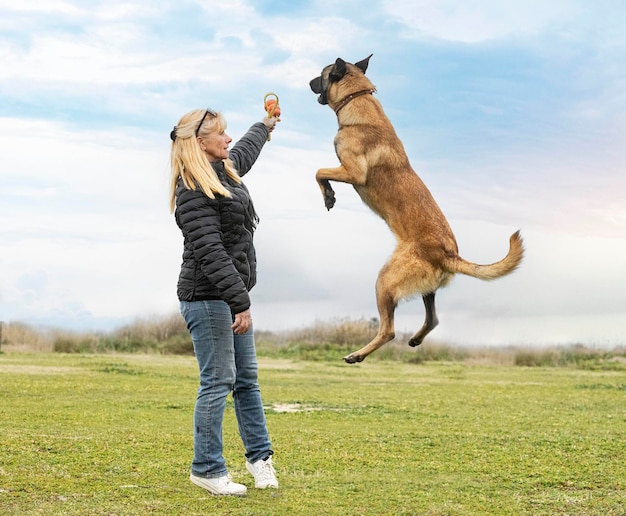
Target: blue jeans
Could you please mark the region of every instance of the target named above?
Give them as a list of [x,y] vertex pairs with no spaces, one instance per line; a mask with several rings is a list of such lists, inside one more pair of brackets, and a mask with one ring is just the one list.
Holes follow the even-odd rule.
[[258,381],[258,368],[254,338],[252,327],[246,334],[236,335],[231,328],[234,319],[227,304],[219,300],[180,302],[180,309],[191,335],[200,373],[200,383],[194,413],[194,457],[191,470],[194,475],[207,478],[219,477],[228,473],[223,455],[222,428],[227,395],[232,392],[239,433],[243,443],[247,460],[252,463],[268,457],[272,453]]

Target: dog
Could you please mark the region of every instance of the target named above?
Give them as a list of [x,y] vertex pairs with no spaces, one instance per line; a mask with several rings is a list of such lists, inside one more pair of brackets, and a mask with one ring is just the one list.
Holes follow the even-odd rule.
[[394,314],[399,301],[421,294],[425,307],[425,320],[421,328],[410,339],[408,344],[413,347],[420,345],[424,339],[439,323],[435,307],[435,294],[438,289],[447,285],[458,272],[484,280],[492,280],[509,274],[518,268],[523,258],[524,248],[520,231],[515,232],[509,239],[509,251],[504,259],[489,265],[479,265],[460,258],[454,235],[445,217],[428,189],[411,166],[403,145],[375,96],[376,88],[365,75],[371,56],[353,64],[338,58],[309,83],[311,90],[318,95],[318,102],[333,109],[337,117],[339,128],[334,140],[334,148],[341,165],[334,168],[320,168],[315,175],[328,211],[336,204],[335,193],[330,182],[335,181],[351,184],[365,204],[384,220],[396,237],[397,245],[391,257],[379,272],[376,284],[376,298],[379,315],[379,327],[376,335],[366,346],[344,357],[344,361],[351,364],[361,362],[371,353],[395,338]]

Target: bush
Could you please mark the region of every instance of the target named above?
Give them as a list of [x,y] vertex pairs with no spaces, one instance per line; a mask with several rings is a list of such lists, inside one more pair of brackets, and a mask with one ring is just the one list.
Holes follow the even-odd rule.
[[192,341],[186,329],[184,333],[180,333],[171,337],[166,341],[160,344],[159,351],[164,354],[177,355],[194,355],[194,350]]
[[93,353],[97,351],[98,347],[98,339],[95,337],[76,335],[65,335],[56,337],[53,342],[53,351],[57,353]]
[[516,353],[514,359],[514,365],[518,366],[533,367],[551,367],[557,365],[558,361],[558,356],[553,350],[521,350]]
[[[178,313],[163,319],[143,319],[107,334],[81,334],[48,329],[39,331],[20,323],[3,324],[2,345],[12,351],[53,351],[59,353],[154,353],[184,355],[194,355],[193,345],[182,316]],[[431,340],[415,348],[408,347],[407,342],[411,335],[398,333],[395,340],[386,344],[368,357],[368,361],[393,361],[415,364],[430,362],[465,362],[473,364],[514,365],[524,367],[572,367],[591,370],[626,370],[626,348],[622,346],[611,351],[594,349],[580,344],[552,348],[476,347],[455,346]],[[341,361],[343,357],[367,344],[374,336],[378,328],[377,318],[352,320],[344,318],[337,318],[327,322],[318,321],[309,327],[277,333],[269,331],[255,331],[257,350],[260,356],[316,361]]]

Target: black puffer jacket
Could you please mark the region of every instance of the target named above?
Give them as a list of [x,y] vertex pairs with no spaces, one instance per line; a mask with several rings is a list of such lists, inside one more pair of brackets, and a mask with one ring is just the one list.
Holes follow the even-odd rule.
[[[222,183],[231,193],[231,199],[221,196],[211,199],[200,190],[188,190],[179,179],[177,187],[175,217],[184,237],[183,261],[179,278],[177,292],[179,300],[189,301],[221,299],[228,303],[234,315],[250,308],[249,292],[256,283],[256,256],[253,244],[253,234],[258,220],[248,191],[244,184],[237,184],[226,176],[223,162],[211,163]],[[231,149],[229,155],[240,175],[244,176],[255,162],[269,134],[265,125],[259,122],[253,125],[248,131]]]

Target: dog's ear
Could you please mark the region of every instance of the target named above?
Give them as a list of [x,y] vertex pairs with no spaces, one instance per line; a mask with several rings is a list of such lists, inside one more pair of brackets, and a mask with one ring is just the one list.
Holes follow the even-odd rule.
[[337,82],[341,80],[344,76],[346,72],[346,62],[340,58],[337,59],[329,74],[329,78],[331,82]]
[[354,64],[358,68],[365,74],[366,71],[369,63],[369,61],[373,54],[371,54],[368,57]]

